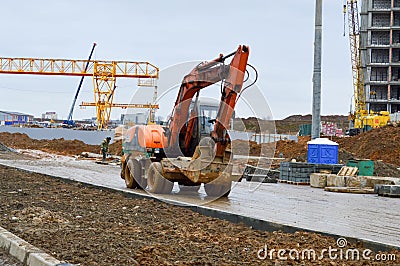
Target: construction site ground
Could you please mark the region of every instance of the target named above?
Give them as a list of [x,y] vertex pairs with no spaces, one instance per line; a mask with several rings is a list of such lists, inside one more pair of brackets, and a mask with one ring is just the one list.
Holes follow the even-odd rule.
[[[268,232],[253,230],[246,226],[203,216],[188,209],[148,199],[127,198],[120,194],[103,189],[91,188],[78,183],[67,183],[48,176],[54,176],[115,189],[124,192],[147,195],[145,191],[125,189],[123,180],[119,178],[119,166],[99,165],[90,160],[80,160],[70,157],[38,152],[26,151],[24,155],[2,151],[0,163],[1,190],[0,224],[8,230],[47,252],[58,259],[81,265],[183,265],[274,265],[278,260],[259,260],[256,253],[267,244],[270,249],[312,248],[318,251],[336,245],[335,238],[300,230],[296,233]],[[308,187],[283,184],[257,184],[244,181],[235,185],[229,197],[206,203],[204,208],[248,216],[280,225],[287,225],[352,238],[364,239],[399,247],[400,221],[400,200],[393,198],[383,198],[372,195],[335,194]],[[202,204],[208,201],[203,188],[195,194],[180,193],[178,188],[174,187],[173,194],[160,197],[174,203]],[[391,265],[387,262],[366,261],[364,265]],[[325,265],[333,261],[327,258],[323,261],[305,262]],[[349,241],[348,247],[362,248],[360,243]],[[297,265],[301,261],[289,261],[279,265]],[[35,172],[30,173],[3,166],[6,165]],[[360,262],[345,262],[345,265],[359,265]],[[332,265],[342,265],[343,262],[334,261]],[[36,158],[30,158],[28,154],[34,154]]]
[[[109,188],[133,195],[149,196],[145,191],[126,189],[123,180],[119,178],[119,165],[96,165],[93,160],[77,159],[76,155],[83,151],[98,152],[98,146],[85,144],[79,141],[53,140],[31,140],[26,135],[1,133],[0,140],[9,147],[19,149],[17,154],[0,145],[0,164],[0,199],[2,203],[0,209],[0,225],[59,259],[82,265],[140,265],[244,265],[276,265],[298,265],[300,261],[259,260],[256,253],[267,244],[269,248],[312,248],[318,251],[336,245],[336,239],[325,235],[325,233],[349,238],[348,247],[362,247],[354,238],[399,247],[400,223],[400,199],[379,197],[375,195],[358,195],[327,192],[306,186],[296,186],[285,184],[263,184],[246,182],[236,183],[228,198],[210,201],[201,187],[199,193],[181,193],[176,185],[172,195],[160,196],[170,203],[199,205],[206,210],[232,214],[268,222],[275,232],[264,232],[253,230],[242,224],[235,224],[203,216],[187,209],[149,199],[137,199],[129,198],[103,188]],[[307,138],[300,138],[299,142],[279,141],[276,145],[275,157],[283,153],[288,161],[294,158],[301,161],[306,155]],[[375,173],[386,176],[399,176],[399,162],[377,157],[375,163]],[[339,155],[341,160],[360,156],[354,151],[349,137],[348,143],[340,144],[349,150],[342,149]],[[264,145],[250,143],[251,154],[256,155],[273,150],[274,144]],[[324,265],[359,265],[360,262],[326,260],[313,262]],[[397,131],[393,134],[383,131],[387,139],[377,139],[384,149],[396,137]],[[396,153],[400,143],[395,140],[393,145],[386,149],[386,154]],[[111,144],[112,154],[121,154],[121,142]],[[370,141],[375,135],[359,135],[361,144]],[[388,265],[390,262],[364,261],[364,265]],[[90,188],[79,183],[99,185],[104,189]],[[283,233],[278,230],[291,228],[297,233]],[[303,230],[322,231],[324,235],[308,233]],[[50,176],[78,182],[65,183]],[[14,169],[27,169],[30,173]],[[399,260],[399,251],[395,251]]]

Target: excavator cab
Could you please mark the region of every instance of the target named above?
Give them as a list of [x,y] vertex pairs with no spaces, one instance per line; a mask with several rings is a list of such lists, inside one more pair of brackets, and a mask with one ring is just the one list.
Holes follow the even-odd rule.
[[[189,116],[188,114],[188,119],[185,126],[189,128],[189,120],[194,118],[194,125],[191,143],[194,149],[204,137],[210,137],[211,133],[214,129],[215,120],[217,116],[218,112],[219,105],[219,101],[211,98],[202,97],[191,102]],[[193,150],[189,152],[188,156],[192,156]]]
[[200,102],[199,111],[199,116],[200,132],[201,136],[210,136],[211,132],[214,130],[214,126],[215,120],[217,116],[219,105],[218,101],[213,102],[213,101],[206,99],[208,100],[202,100],[201,98]]

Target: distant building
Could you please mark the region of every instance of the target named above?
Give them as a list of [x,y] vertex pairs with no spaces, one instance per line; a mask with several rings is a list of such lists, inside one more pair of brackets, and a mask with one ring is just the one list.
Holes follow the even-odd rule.
[[29,123],[33,121],[34,116],[17,112],[1,111],[0,112],[0,125],[4,126],[5,125],[16,125]]
[[57,113],[55,112],[47,112],[43,114],[42,115],[42,119],[48,119],[57,120],[58,118]]
[[365,76],[365,86],[367,109],[374,111],[388,111],[393,114],[400,111],[400,0],[363,0],[361,13],[361,48],[363,65]]
[[148,114],[149,113],[136,113],[134,114],[122,114],[121,116],[121,120],[123,123],[124,124],[128,124],[132,123],[137,125],[139,124],[143,124],[141,125],[147,124]]

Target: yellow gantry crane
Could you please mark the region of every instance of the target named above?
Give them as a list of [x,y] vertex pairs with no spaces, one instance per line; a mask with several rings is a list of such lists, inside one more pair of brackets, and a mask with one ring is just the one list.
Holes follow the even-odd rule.
[[159,68],[147,62],[114,61],[84,60],[56,59],[22,58],[0,58],[0,74],[23,74],[46,75],[83,76],[92,76],[94,88],[94,103],[83,102],[80,106],[95,106],[96,108],[98,129],[107,129],[112,107],[131,108],[144,108],[157,109],[159,105],[149,104],[117,104],[113,103],[113,99],[116,86],[116,78],[138,78],[138,86],[155,86],[155,82],[159,74]]

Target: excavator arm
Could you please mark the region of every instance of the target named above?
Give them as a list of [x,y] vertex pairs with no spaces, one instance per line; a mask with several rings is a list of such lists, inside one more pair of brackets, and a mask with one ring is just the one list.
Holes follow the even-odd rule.
[[[170,120],[169,129],[170,133],[169,137],[168,146],[171,149],[179,149],[185,152],[187,156],[191,156],[192,151],[188,148],[194,145],[190,144],[195,128],[195,113],[190,114],[190,118],[187,122],[189,109],[193,98],[200,90],[218,82],[224,81],[224,85],[221,94],[221,99],[217,117],[215,122],[215,126],[211,136],[217,144],[217,155],[222,155],[229,141],[229,137],[226,132],[236,104],[237,96],[240,92],[243,84],[249,52],[249,48],[241,44],[236,51],[226,56],[221,55],[217,58],[209,62],[202,63],[197,66],[187,75],[183,79],[175,104],[173,113]],[[233,55],[230,65],[224,65],[225,60]]]
[[224,86],[222,92],[220,103],[214,129],[211,135],[212,139],[217,143],[216,156],[218,157],[222,157],[227,145],[230,141],[229,134],[228,136],[227,130],[229,127],[232,116],[235,108],[238,96],[241,92],[244,80],[244,74],[246,70],[249,52],[249,48],[246,46],[240,46],[230,64],[230,68],[227,76],[224,82]]

